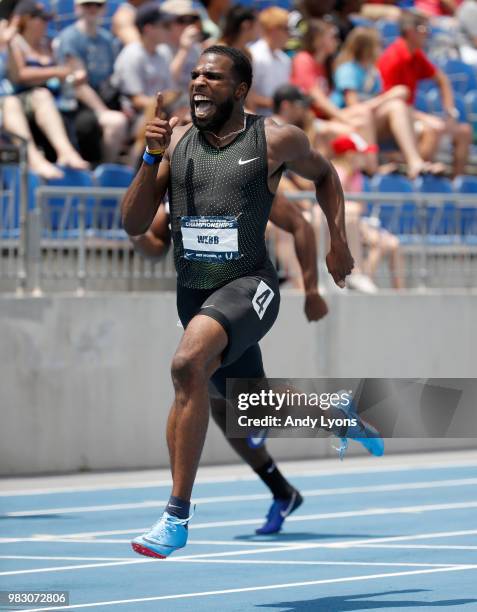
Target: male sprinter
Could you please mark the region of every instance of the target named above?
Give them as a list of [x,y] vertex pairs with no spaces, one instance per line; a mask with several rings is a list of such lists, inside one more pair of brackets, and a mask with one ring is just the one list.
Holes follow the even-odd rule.
[[191,494],[207,429],[209,408],[208,384],[210,379],[219,390],[227,377],[259,378],[264,376],[258,343],[275,322],[279,307],[278,278],[266,252],[264,233],[275,191],[285,166],[315,183],[317,199],[326,216],[330,234],[330,251],[326,258],[328,269],[338,286],[342,287],[353,266],[345,235],[343,191],[335,171],[325,159],[311,148],[305,133],[291,125],[278,126],[271,120],[244,113],[244,101],[252,81],[252,70],[248,58],[238,50],[222,46],[211,46],[203,53],[191,75],[190,100],[193,125],[177,127],[177,119],[163,120],[159,118],[162,99],[158,95],[156,116],[147,126],[144,162],[127,192],[122,205],[122,219],[125,230],[132,236],[145,234],[167,189],[169,193],[175,263],[178,276],[177,301],[179,315],[185,330],[170,368],[176,396],[168,419],[167,435],[173,483],[172,495],[160,520],[146,534],[133,540],[132,547],[139,553],[163,559],[187,543]]
[[[209,382],[209,396],[212,415],[215,421],[239,456],[253,469],[272,493],[273,501],[263,526],[256,530],[256,534],[271,534],[279,532],[286,518],[302,504],[304,498],[283,476],[265,446],[266,431],[251,432],[248,440],[241,438],[229,438],[226,434],[226,414],[227,404],[224,387],[219,389]],[[273,201],[270,213],[270,221],[293,236],[295,251],[300,265],[305,293],[304,311],[308,321],[317,321],[326,316],[328,309],[325,301],[319,293],[318,284],[316,241],[313,226],[304,218],[300,206],[287,200],[283,195],[277,194]],[[160,206],[146,234],[130,238],[136,250],[146,257],[156,261],[166,254],[171,240],[171,233],[169,227],[170,217],[164,205]]]

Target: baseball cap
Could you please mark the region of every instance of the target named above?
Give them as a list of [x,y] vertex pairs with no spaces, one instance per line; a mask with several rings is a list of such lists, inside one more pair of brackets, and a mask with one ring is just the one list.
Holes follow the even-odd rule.
[[350,151],[362,153],[378,152],[378,147],[376,144],[370,145],[359,135],[355,133],[350,134],[337,137],[331,143],[332,149],[336,155],[340,155]]
[[199,12],[196,6],[193,1],[189,0],[165,0],[161,5],[161,11],[166,14],[174,17],[181,16],[186,16],[195,15],[199,16]]
[[135,25],[141,30],[145,25],[158,23],[160,21],[164,18],[164,15],[156,2],[148,2],[138,7],[136,14],[135,21]]
[[279,109],[282,102],[284,101],[297,102],[301,102],[305,106],[310,106],[312,102],[311,97],[306,95],[297,87],[293,85],[289,84],[285,84],[276,89],[273,96],[273,105],[275,112]]
[[52,19],[53,15],[47,11],[45,6],[39,2],[35,0],[21,0],[15,8],[14,13],[16,15],[28,15],[32,17],[40,17],[46,20]]

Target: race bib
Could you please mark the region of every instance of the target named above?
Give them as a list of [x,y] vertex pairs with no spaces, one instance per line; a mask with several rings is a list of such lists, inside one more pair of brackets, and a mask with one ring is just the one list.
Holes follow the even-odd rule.
[[189,260],[220,263],[240,258],[238,246],[238,223],[236,217],[226,216],[187,216],[181,218],[181,227],[184,252],[184,257]]

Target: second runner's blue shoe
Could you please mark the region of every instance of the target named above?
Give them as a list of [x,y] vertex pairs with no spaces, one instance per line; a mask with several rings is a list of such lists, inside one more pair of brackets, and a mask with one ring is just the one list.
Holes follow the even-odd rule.
[[185,546],[187,542],[188,534],[187,524],[191,517],[184,520],[164,512],[161,518],[153,526],[150,530],[141,536],[136,537],[131,543],[132,548],[138,553],[146,556],[158,558],[165,558],[175,551]]
[[267,535],[277,533],[280,531],[285,519],[303,503],[303,499],[299,492],[295,490],[290,499],[274,499],[267,515],[266,520],[263,526],[256,530],[256,534],[263,535]]
[[350,439],[359,443],[371,454],[375,456],[384,456],[384,441],[379,432],[372,425],[361,419],[354,409],[351,402],[348,407],[341,407],[340,410],[344,413],[346,418],[355,419],[357,425],[348,427],[345,437],[341,437],[341,445],[337,450],[341,460],[343,459],[349,444]]

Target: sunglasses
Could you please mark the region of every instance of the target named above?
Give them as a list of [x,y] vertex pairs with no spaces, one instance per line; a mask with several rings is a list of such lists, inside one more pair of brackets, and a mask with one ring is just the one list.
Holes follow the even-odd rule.
[[104,6],[104,4],[103,3],[95,2],[86,2],[81,5],[87,8],[98,8],[98,9]]
[[175,23],[182,25],[191,25],[195,23],[200,20],[199,16],[195,15],[183,15],[185,16],[180,16],[175,19]]

